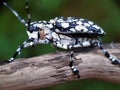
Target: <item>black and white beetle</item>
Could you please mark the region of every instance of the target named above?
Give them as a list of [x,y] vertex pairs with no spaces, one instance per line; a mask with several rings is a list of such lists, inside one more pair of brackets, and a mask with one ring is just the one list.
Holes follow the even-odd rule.
[[15,57],[18,55],[20,55],[20,51],[24,48],[25,48],[29,47],[34,46],[37,44],[46,44],[51,43],[55,46],[63,49],[67,49],[71,50],[70,58],[70,62],[69,65],[74,74],[78,76],[78,78],[80,77],[79,72],[79,70],[74,66],[73,65],[73,57],[74,59],[73,50],[75,48],[79,48],[93,46],[98,46],[102,51],[105,56],[110,60],[112,64],[119,65],[120,65],[119,61],[111,55],[102,47],[101,42],[99,39],[99,37],[105,35],[105,33],[102,28],[97,25],[91,21],[82,18],[68,17],[66,18],[62,17],[57,17],[54,19],[49,20],[51,21],[39,21],[31,22],[31,17],[29,11],[29,9],[28,0],[26,0],[26,9],[28,16],[28,21],[26,24],[25,20],[20,17],[17,12],[10,7],[7,3],[3,2],[3,4],[11,10],[14,15],[18,18],[20,22],[24,24],[27,29],[28,39],[25,41],[24,41],[22,45],[18,47],[18,48],[14,54],[9,60],[9,62],[14,61]]

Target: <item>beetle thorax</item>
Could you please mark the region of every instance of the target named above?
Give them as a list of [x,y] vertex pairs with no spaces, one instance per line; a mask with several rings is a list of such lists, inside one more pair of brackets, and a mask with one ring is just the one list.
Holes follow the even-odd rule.
[[32,24],[31,22],[30,30],[27,31],[27,32],[29,39],[34,38],[32,39],[41,40],[45,40],[47,38],[48,39],[52,39],[51,32],[51,30],[50,30],[52,27],[52,25],[44,23],[39,23],[41,22],[37,23],[39,22],[33,22]]

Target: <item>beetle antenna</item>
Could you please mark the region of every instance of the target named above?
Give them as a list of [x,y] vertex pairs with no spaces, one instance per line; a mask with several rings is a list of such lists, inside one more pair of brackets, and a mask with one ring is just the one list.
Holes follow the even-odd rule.
[[27,14],[28,19],[27,22],[27,30],[31,29],[30,28],[31,18],[29,7],[29,0],[26,0],[26,4],[25,2],[26,5],[25,6]]
[[25,20],[20,17],[18,13],[5,2],[3,2],[3,5],[7,7],[18,19],[20,22],[26,26],[26,24]]

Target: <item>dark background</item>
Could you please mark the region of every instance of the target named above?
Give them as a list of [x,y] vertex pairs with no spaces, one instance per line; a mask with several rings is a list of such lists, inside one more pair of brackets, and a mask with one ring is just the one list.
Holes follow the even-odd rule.
[[[107,33],[106,36],[102,37],[103,44],[104,43],[119,43],[120,41],[120,0],[30,0],[30,11],[32,19],[32,21],[49,20],[56,17],[57,16],[62,16],[66,17],[71,16],[83,18],[88,19],[93,21],[103,28],[106,33]],[[9,9],[4,6],[0,3],[0,59],[1,61],[8,60],[12,55],[19,45],[27,38],[27,34],[25,28],[10,11]],[[115,84],[104,81],[96,80],[80,80],[82,81],[77,81],[66,83],[68,84],[63,84],[51,87],[47,89],[43,87],[43,90],[74,90],[72,89],[81,90],[120,90],[120,84]],[[41,55],[47,53],[54,52],[57,50],[50,45],[37,45],[36,47],[24,49],[22,52],[22,56],[26,58]],[[25,8],[25,0],[18,0],[20,1],[14,0],[6,0],[8,4],[18,12],[20,16],[26,20],[27,20],[27,16]]]

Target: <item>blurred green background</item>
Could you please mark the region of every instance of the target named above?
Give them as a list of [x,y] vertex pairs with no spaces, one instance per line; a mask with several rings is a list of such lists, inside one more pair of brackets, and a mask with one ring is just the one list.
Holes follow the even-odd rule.
[[[93,21],[103,28],[104,30],[107,34],[106,36],[102,37],[103,43],[120,42],[119,37],[120,39],[120,1],[118,0],[30,0],[30,11],[32,19],[32,21],[49,20],[56,17],[57,16],[62,16],[66,17],[71,16],[83,18],[85,18]],[[12,55],[18,46],[27,38],[27,34],[25,28],[10,11],[9,9],[2,5],[0,5],[0,31],[0,59],[1,61],[6,60],[8,60]],[[63,84],[55,86],[48,88],[43,88],[43,90],[74,90],[72,89],[81,90],[120,90],[120,84],[115,84],[103,81],[97,80],[83,80],[79,81],[76,81],[65,84]],[[50,45],[37,45],[36,47],[24,49],[22,52],[22,56],[27,58],[28,57],[36,56],[41,55],[47,53],[54,52],[57,50]],[[27,20],[27,15],[25,9],[25,0],[15,1],[17,0],[8,0],[8,4],[18,12],[20,16],[26,20]]]

